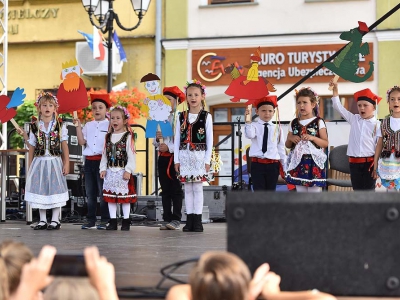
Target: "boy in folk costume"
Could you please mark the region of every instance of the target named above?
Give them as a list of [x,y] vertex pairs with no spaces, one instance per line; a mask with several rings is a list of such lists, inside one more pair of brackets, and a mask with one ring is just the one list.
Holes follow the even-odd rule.
[[[174,141],[173,137],[164,137],[160,131],[157,131],[157,138],[153,141],[153,145],[157,147],[159,151],[158,164],[159,181],[161,185],[162,191],[163,217],[164,221],[168,223],[160,227],[161,230],[171,229],[172,230],[178,230],[180,227],[181,214],[183,194],[180,181],[178,180],[176,172],[174,168]],[[175,121],[176,111],[178,104],[185,101],[185,95],[177,86],[165,87],[163,90],[163,95],[171,101],[172,112],[169,118],[169,122],[174,125]],[[171,204],[173,207],[173,212],[171,209]]]
[[[284,166],[286,162],[285,141],[282,130],[278,124],[273,124],[271,121],[275,113],[275,109],[277,106],[277,97],[274,95],[269,95],[260,99],[255,102],[256,109],[256,113],[259,117],[256,122],[246,122],[245,127],[245,136],[251,140],[251,144],[249,154],[251,162],[253,188],[255,191],[260,190],[270,190],[275,191],[280,171],[281,165]],[[252,113],[246,109],[246,115]]]
[[337,83],[331,81],[330,84],[333,88],[333,95],[332,100],[334,109],[338,111],[341,115],[351,126],[347,152],[349,159],[350,173],[353,190],[375,190],[376,180],[373,176],[374,166],[373,168],[374,156],[378,141],[382,137],[381,130],[381,125],[380,121],[376,119],[375,115],[376,105],[380,102],[381,98],[368,89],[361,90],[354,94],[354,100],[357,101],[357,106],[359,114],[354,114],[345,109],[340,102]]
[[111,106],[110,95],[108,94],[90,93],[93,120],[85,124],[84,128],[82,129],[79,119],[75,119],[74,122],[77,126],[77,136],[79,144],[85,146],[82,154],[85,156],[84,175],[85,173],[85,188],[87,199],[88,212],[87,217],[87,222],[82,225],[81,229],[92,229],[96,228],[96,220],[97,198],[100,197],[100,201],[101,219],[100,224],[97,225],[97,229],[104,231],[109,220],[109,215],[108,204],[104,201],[102,193],[103,185],[103,181],[100,177],[99,170],[103,149],[104,149],[105,137],[108,131],[109,125],[109,121],[106,117],[107,109]]

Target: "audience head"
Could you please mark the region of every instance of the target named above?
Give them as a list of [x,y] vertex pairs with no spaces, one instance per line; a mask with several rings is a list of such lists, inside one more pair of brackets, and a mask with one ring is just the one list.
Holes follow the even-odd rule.
[[191,272],[189,281],[192,289],[192,300],[218,300],[222,299],[241,300],[247,299],[249,291],[249,284],[251,280],[251,275],[249,269],[239,257],[231,253],[219,251],[211,251],[202,255],[196,265]]
[[91,284],[88,278],[80,277],[56,277],[52,282],[46,289],[44,293],[44,300],[85,300],[87,299],[96,300],[100,299],[97,291]]
[[0,244],[0,270],[2,286],[7,282],[8,290],[11,296],[16,290],[20,282],[22,269],[24,265],[32,260],[33,255],[30,249],[21,242],[15,242],[8,240],[10,241],[5,241]]

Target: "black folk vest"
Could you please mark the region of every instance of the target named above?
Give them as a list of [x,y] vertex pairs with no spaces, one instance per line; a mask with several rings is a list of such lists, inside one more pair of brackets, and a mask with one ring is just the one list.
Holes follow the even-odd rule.
[[189,117],[188,119],[189,111],[182,112],[179,117],[180,123],[180,145],[179,150],[183,150],[187,149],[188,145],[191,151],[198,151],[207,150],[206,139],[206,123],[208,112],[203,110],[202,109],[199,113],[197,118],[195,122],[191,124],[189,122]]
[[[292,131],[293,134],[298,136],[301,137],[301,135],[307,134],[312,135],[318,137],[320,137],[319,132],[319,120],[324,120],[319,117],[316,117],[316,118],[306,125],[305,126],[301,125],[298,118],[296,118],[292,121],[291,125]],[[320,149],[322,147],[320,147],[313,142],[311,142],[316,148]]]
[[115,143],[115,144],[111,142],[111,134],[107,132],[106,139],[106,146],[105,144],[107,156],[107,166],[110,167],[118,167],[123,168],[127,165],[128,157],[126,149],[128,136],[130,136],[130,132],[126,132],[121,138],[120,140]]
[[400,157],[400,130],[397,131],[393,131],[390,126],[390,117],[383,120],[382,119],[381,127],[383,142],[383,146],[382,151],[380,156],[383,158],[387,158],[390,157],[391,153],[394,152],[396,157]]
[[47,138],[45,133],[39,129],[39,123],[37,118],[33,117],[31,122],[30,127],[31,132],[35,135],[36,139],[36,144],[34,152],[34,156],[45,156],[45,151],[48,147],[49,153],[52,156],[61,156],[62,151],[61,146],[61,139],[62,119],[55,120],[56,123],[53,129],[50,129],[49,133]]

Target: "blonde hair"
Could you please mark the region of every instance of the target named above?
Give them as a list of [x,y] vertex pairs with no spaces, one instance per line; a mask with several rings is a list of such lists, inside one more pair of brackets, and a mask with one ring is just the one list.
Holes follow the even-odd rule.
[[[20,242],[16,242],[10,240],[2,242],[0,246],[0,266],[1,274],[6,275],[7,279],[6,278],[9,294],[13,294],[16,290],[20,282],[22,269],[24,265],[32,260],[33,254],[27,246]],[[2,282],[6,279],[1,275]],[[4,269],[4,273],[2,269]]]
[[189,282],[191,286],[193,300],[218,300],[222,299],[239,300],[243,300],[247,299],[249,291],[249,284],[251,280],[251,275],[249,269],[239,257],[231,253],[219,251],[210,251],[202,255],[190,275]]
[[44,300],[85,300],[89,299],[94,300],[99,300],[100,298],[97,291],[91,284],[88,278],[84,277],[83,278],[65,277],[57,277],[46,289],[44,293]]
[[40,94],[37,100],[36,105],[37,103],[37,108],[38,112],[40,112],[40,108],[43,102],[48,102],[54,105],[56,109],[55,110],[57,111],[59,106],[57,98],[50,93],[43,93],[45,94]]

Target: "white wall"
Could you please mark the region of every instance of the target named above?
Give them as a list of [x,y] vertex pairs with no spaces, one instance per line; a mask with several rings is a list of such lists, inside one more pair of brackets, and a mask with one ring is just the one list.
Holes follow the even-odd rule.
[[322,32],[340,32],[358,26],[357,21],[362,21],[366,22],[368,26],[375,22],[376,12],[375,0],[351,1],[340,1],[305,3],[305,0],[254,0],[255,4],[206,6],[207,0],[188,0],[189,26],[188,31],[189,37],[204,37],[260,35],[271,34],[303,33]]

